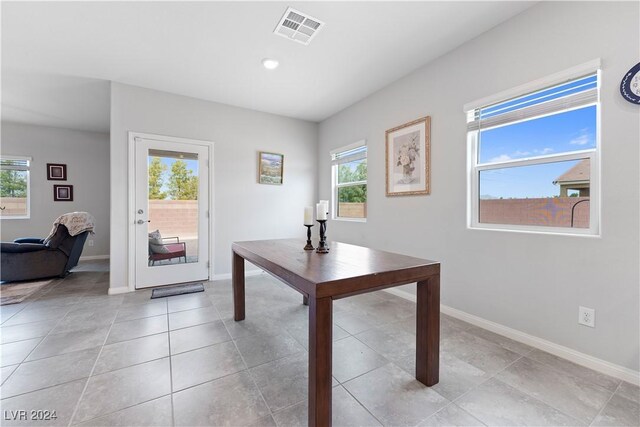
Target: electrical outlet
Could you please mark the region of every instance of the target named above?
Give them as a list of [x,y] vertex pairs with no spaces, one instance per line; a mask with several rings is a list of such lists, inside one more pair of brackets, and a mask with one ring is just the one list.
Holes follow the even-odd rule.
[[88,246],[94,246],[94,240],[88,240]]
[[579,324],[594,328],[595,326],[595,309],[579,306],[579,315],[578,322]]

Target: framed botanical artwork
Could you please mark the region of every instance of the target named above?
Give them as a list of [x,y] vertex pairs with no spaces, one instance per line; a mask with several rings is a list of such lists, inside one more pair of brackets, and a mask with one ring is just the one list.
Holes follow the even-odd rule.
[[259,165],[258,176],[258,182],[261,184],[270,184],[279,185],[283,183],[283,169],[284,155],[275,153],[263,152],[259,152],[259,157],[258,161]]
[[402,125],[386,131],[386,196],[417,195],[430,195],[430,117],[427,116]]
[[66,164],[57,164],[47,163],[47,180],[58,180],[63,181],[67,180],[67,168]]
[[73,201],[73,185],[54,185],[53,187],[54,197],[54,201]]

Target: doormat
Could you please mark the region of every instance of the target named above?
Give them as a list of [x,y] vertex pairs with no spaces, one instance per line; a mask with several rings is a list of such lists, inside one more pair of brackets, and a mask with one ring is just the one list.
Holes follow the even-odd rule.
[[192,283],[188,284],[185,284],[153,289],[151,299],[161,298],[166,297],[199,292],[204,292],[204,287],[202,283]]
[[2,283],[0,286],[0,305],[6,305],[20,303],[43,288],[47,285],[53,282],[53,279],[45,279],[47,280],[42,280],[22,282],[14,282]]

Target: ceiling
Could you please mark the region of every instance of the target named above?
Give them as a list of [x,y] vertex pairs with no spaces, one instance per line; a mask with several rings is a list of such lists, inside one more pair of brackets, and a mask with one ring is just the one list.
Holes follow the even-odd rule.
[[[507,2],[71,2],[2,2],[2,120],[99,131],[109,131],[109,80],[312,121],[321,121],[434,59],[530,7],[533,2]],[[288,5],[319,19],[326,24],[307,47],[272,33]],[[263,68],[260,61],[266,57],[278,59],[281,66],[272,72]]]

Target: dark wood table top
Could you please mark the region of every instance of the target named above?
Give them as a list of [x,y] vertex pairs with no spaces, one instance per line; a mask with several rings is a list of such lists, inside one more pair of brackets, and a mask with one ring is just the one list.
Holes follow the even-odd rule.
[[277,240],[246,241],[233,243],[232,250],[247,260],[271,273],[304,294],[318,298],[327,297],[339,298],[370,291],[424,280],[440,272],[440,264],[437,262],[334,241],[329,242],[330,253],[324,254],[304,250],[305,241],[296,239],[281,239]]

